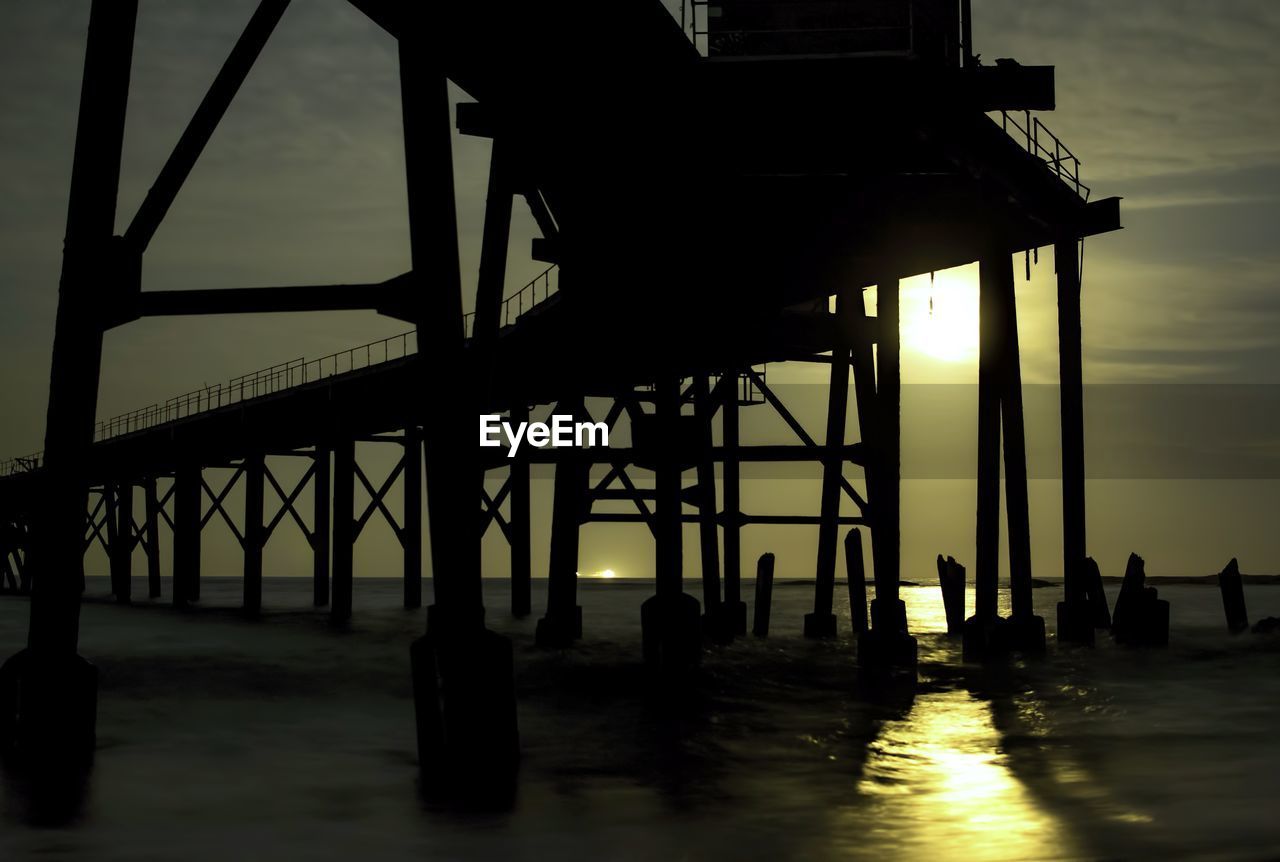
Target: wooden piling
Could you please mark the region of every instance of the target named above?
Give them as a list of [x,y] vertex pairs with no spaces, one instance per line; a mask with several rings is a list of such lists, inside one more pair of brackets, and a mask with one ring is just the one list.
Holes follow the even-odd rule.
[[1228,630],[1234,635],[1249,630],[1249,625],[1241,575],[1237,559],[1233,558],[1222,572],[1218,576],[1218,582],[1222,596]]
[[1094,627],[1101,629],[1110,629],[1112,625],[1112,618],[1105,592],[1102,577],[1097,562],[1092,558],[1086,558],[1084,568],[1085,575],[1083,584],[1090,609]]
[[868,631],[868,616],[865,566],[861,533],[856,529],[852,529],[846,535],[844,544],[852,630],[856,635]]
[[945,558],[940,554],[937,558],[937,566],[948,635],[956,635],[962,632],[965,616],[966,571],[953,557]]
[[752,634],[757,637],[767,637],[770,623],[772,589],[774,576],[775,558],[774,553],[765,553],[759,559],[757,567]]
[[1159,599],[1156,589],[1145,586],[1145,565],[1143,559],[1132,553],[1127,564],[1124,580],[1116,604],[1112,627],[1112,634],[1117,643],[1140,646],[1167,646],[1169,634],[1169,603]]

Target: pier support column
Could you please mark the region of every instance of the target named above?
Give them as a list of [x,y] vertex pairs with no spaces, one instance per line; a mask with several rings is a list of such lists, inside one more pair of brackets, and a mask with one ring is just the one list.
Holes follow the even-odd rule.
[[[843,468],[842,450],[845,438],[850,366],[850,356],[847,344],[842,337],[832,352],[826,433],[826,451],[823,457],[823,464],[814,605],[814,610],[804,618],[804,635],[808,638],[831,638],[836,636],[836,618],[832,610],[833,602]],[[851,297],[842,294],[837,300],[837,317],[843,323],[849,319],[848,302],[861,300],[860,294]]]
[[724,590],[724,596],[721,613],[725,630],[732,635],[745,635],[747,630],[747,607],[741,596],[741,527],[739,429],[738,369],[734,367],[726,372],[732,382],[725,390],[722,404],[723,494]]
[[860,669],[872,675],[901,671],[914,677],[917,664],[917,643],[908,633],[905,606],[899,596],[900,547],[901,356],[899,282],[896,277],[881,279],[877,286],[877,326],[878,330],[875,451],[873,455],[876,497],[873,503],[873,544],[875,597],[870,604],[871,629],[858,637],[858,660]]
[[422,486],[423,479],[421,435],[416,426],[411,425],[405,429],[403,480],[404,484],[403,501],[403,604],[406,609],[416,609],[422,606]]
[[117,485],[112,482],[108,481],[103,484],[102,491],[104,504],[106,539],[106,550],[111,597],[116,597],[119,587],[119,551],[120,547]]
[[157,492],[157,480],[153,475],[144,480],[145,529],[149,599],[157,599],[161,597],[162,591],[160,564],[160,538],[159,523],[160,507]]
[[263,552],[266,538],[264,524],[265,460],[262,453],[252,453],[244,459],[245,485],[244,516],[244,529],[243,610],[247,615],[254,616],[260,614],[262,603]]
[[[547,607],[545,616],[537,622],[535,638],[538,646],[563,648],[569,646],[582,635],[582,613],[576,597],[581,525],[587,487],[589,465],[574,448],[559,451],[555,471]],[[560,402],[559,410],[580,417],[583,411],[582,399],[567,399]]]
[[202,500],[201,469],[197,464],[188,462],[179,465],[175,473],[174,508],[173,601],[175,606],[182,607],[197,599],[194,586],[198,583],[201,560]]
[[113,238],[137,4],[136,0],[93,0],[90,11],[54,339],[44,449],[44,487],[35,504],[32,593],[28,645],[0,668],[0,751],[21,757],[44,779],[57,781],[62,767],[79,768],[89,763],[96,742],[97,670],[78,654],[82,559],[90,456],[97,403],[102,347],[102,309],[111,307],[112,298],[137,290],[138,260]]
[[1081,311],[1081,288],[1076,238],[1066,238],[1055,244],[1055,263],[1057,275],[1059,355],[1062,457],[1063,545],[1064,600],[1057,607],[1057,639],[1062,642],[1089,644],[1094,642],[1095,612],[1090,601],[1086,563],[1085,495]]
[[132,603],[132,552],[134,547],[135,537],[133,526],[133,484],[126,479],[115,486],[116,503],[114,513],[117,525],[112,543],[111,562],[111,570],[113,593],[118,602],[126,604]]
[[678,672],[696,663],[701,650],[700,625],[701,609],[697,600],[682,591],[682,468],[680,447],[680,379],[671,373],[659,380],[656,389],[656,405],[658,437],[655,449],[656,595],[645,601],[641,609],[643,653],[646,665],[664,671]]
[[1004,447],[1005,489],[1008,526],[1010,569],[1012,645],[1023,652],[1043,652],[1045,648],[1045,621],[1034,613],[1030,538],[1029,501],[1024,418],[1014,276],[1012,258],[1007,253],[998,272],[1001,295],[1001,320],[1003,331],[1001,363],[1001,412]]
[[975,613],[964,626],[964,656],[971,660],[984,658],[998,647],[997,628],[1002,621],[998,612],[1000,501],[1000,388],[1001,357],[1005,332],[1003,325],[1001,271],[1011,267],[1011,258],[1006,249],[994,248],[980,262],[977,463],[976,553],[975,566]]
[[313,528],[311,536],[311,545],[313,552],[313,606],[318,607],[329,605],[331,545],[331,449],[317,445],[314,454],[313,495]]
[[717,500],[713,454],[713,431],[712,424],[716,407],[712,400],[706,375],[698,374],[693,381],[699,449],[696,472],[701,575],[702,579],[704,619],[712,637],[722,642],[732,639],[733,633],[722,623],[720,572],[719,531],[717,521]]
[[333,453],[332,577],[330,605],[330,621],[337,624],[345,623],[351,618],[352,606],[355,529],[354,496],[355,476],[355,441],[349,438],[338,441],[333,448]]
[[[511,613],[518,618],[523,618],[531,614],[531,502],[530,469],[527,451],[528,446],[519,448],[510,466],[510,558],[511,580]],[[511,423],[517,424],[529,422],[529,408],[521,404],[511,409]]]
[[421,337],[416,367],[423,391],[432,391],[437,409],[424,435],[428,514],[435,605],[428,611],[427,633],[411,646],[419,764],[447,794],[493,793],[496,785],[508,786],[519,756],[512,643],[485,627],[480,555],[481,539],[475,506],[484,477],[475,430],[481,406],[477,392],[481,378],[464,349],[462,301],[452,155],[452,130],[447,81],[441,61],[447,50],[437,41],[447,37],[432,18],[432,9],[411,7],[402,18],[399,54],[414,311]]

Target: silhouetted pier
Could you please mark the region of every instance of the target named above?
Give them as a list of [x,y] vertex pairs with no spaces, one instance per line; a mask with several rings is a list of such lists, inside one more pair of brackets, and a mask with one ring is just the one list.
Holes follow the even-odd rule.
[[[124,234],[114,232],[136,1],[94,0],[91,14],[43,455],[5,464],[0,484],[2,576],[33,595],[30,646],[5,669],[4,744],[39,756],[92,750],[95,680],[76,650],[84,548],[97,541],[108,550],[116,599],[129,602],[131,555],[145,552],[152,598],[160,592],[160,547],[173,542],[173,603],[200,600],[200,532],[215,517],[226,521],[244,548],[244,610],[260,610],[263,545],[291,519],[314,548],[315,601],[340,622],[352,613],[353,544],[372,517],[386,518],[403,546],[405,607],[421,605],[423,502],[429,526],[435,596],[425,637],[412,646],[422,765],[449,763],[472,775],[509,768],[517,750],[511,645],[487,629],[480,594],[480,537],[496,525],[511,546],[512,613],[530,614],[530,463],[555,464],[548,602],[537,640],[565,648],[583,632],[575,588],[580,530],[592,521],[644,524],[656,540],[656,593],[643,607],[644,655],[655,667],[676,673],[698,659],[704,627],[721,642],[747,631],[740,581],[742,529],[756,523],[818,525],[811,637],[833,635],[837,548],[842,525],[867,530],[874,587],[867,626],[855,609],[859,664],[873,675],[914,672],[916,650],[899,592],[900,279],[979,261],[981,274],[976,612],[964,625],[966,653],[1044,649],[1044,624],[1034,609],[1013,255],[1052,246],[1058,270],[1066,599],[1058,611],[1062,635],[1092,640],[1094,619],[1086,566],[1079,243],[1120,227],[1118,198],[1098,198],[1082,181],[1079,161],[1033,112],[1055,108],[1053,68],[976,61],[966,1],[902,0],[839,4],[726,0],[686,5],[678,21],[656,0],[615,0],[583,7],[553,0],[443,4],[352,0],[399,42],[412,271],[365,284],[142,291],[141,266],[147,246],[288,3],[262,0]],[[405,321],[411,333],[313,362],[299,360],[95,425],[102,332],[148,316],[370,309]],[[631,429],[630,447],[524,450],[513,460],[476,446],[476,415],[501,411],[517,422],[544,408],[585,418],[588,403],[610,405],[596,420]],[[453,125],[493,142],[475,311],[463,314],[450,138]],[[740,466],[755,461],[819,463],[823,481],[814,512],[765,516],[740,511]],[[766,365],[793,360],[830,368],[827,427],[806,429],[767,382]],[[514,294],[503,285],[514,196],[526,200],[542,232],[530,252],[552,268]],[[741,446],[740,409],[775,410],[796,434],[792,446]],[[1013,616],[997,615],[1001,461],[1004,466]],[[684,590],[681,523],[701,525],[701,597]],[[379,442],[401,450],[389,477],[375,481],[356,460],[356,442]],[[272,467],[284,458],[308,463],[300,483],[282,486]],[[450,116],[447,79],[473,98]],[[243,482],[244,511],[227,511],[228,487]],[[227,485],[209,485],[211,468],[232,468]],[[631,502],[635,512],[598,511],[596,503]],[[479,486],[484,475],[504,476],[496,495]],[[844,476],[848,466],[863,471],[865,494]],[[852,394],[861,440],[845,426]],[[861,532],[849,570],[861,582]],[[362,512],[353,505],[357,485],[371,498]],[[310,485],[314,511],[295,505]],[[874,315],[862,293],[874,285]]]

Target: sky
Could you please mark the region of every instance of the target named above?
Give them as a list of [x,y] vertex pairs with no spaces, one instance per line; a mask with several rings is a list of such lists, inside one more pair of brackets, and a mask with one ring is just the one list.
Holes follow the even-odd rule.
[[[1125,0],[973,0],[976,49],[987,63],[1001,57],[1057,66],[1058,110],[1042,118],[1078,156],[1095,196],[1122,195],[1124,231],[1090,240],[1085,251],[1083,326],[1090,464],[1090,548],[1107,574],[1119,574],[1130,549],[1143,553],[1153,574],[1205,574],[1238,554],[1245,572],[1280,572],[1280,544],[1273,527],[1280,446],[1268,408],[1280,376],[1280,217],[1280,68],[1272,41],[1280,29],[1280,6],[1269,0]],[[409,269],[395,45],[342,0],[299,0],[292,5],[150,247],[144,269],[144,290],[377,281]],[[0,452],[5,458],[41,449],[51,340],[88,2],[10,0],[0,9],[0,270]],[[313,358],[404,331],[404,324],[368,313],[144,320],[106,334],[99,414],[101,419],[295,357]],[[142,3],[136,40],[117,230],[124,228],[255,4],[244,0],[209,3],[169,1]],[[965,471],[928,467],[938,439],[913,425],[908,409],[904,442],[904,578],[928,579],[938,551],[972,561],[974,484]],[[903,284],[904,382],[971,386],[976,377],[973,267]],[[1054,402],[1033,394],[1057,376],[1052,252],[1046,249],[1017,289],[1028,405]],[[1054,415],[1028,416],[1033,478],[1031,493],[1035,573],[1056,578],[1062,569]],[[454,145],[465,303],[474,291],[489,143],[456,136]],[[585,532],[580,571],[649,576],[653,549],[644,528],[592,526]],[[773,549],[786,576],[812,576],[815,530],[758,527],[744,538],[744,560]],[[748,482],[746,507],[817,509],[817,485],[810,476]],[[509,293],[545,267],[528,258],[533,222],[518,200],[507,277]],[[398,565],[390,531],[374,525],[356,550],[362,574],[394,574]],[[310,568],[300,539],[282,536],[267,547],[268,572],[304,575]],[[205,570],[233,575],[239,566],[229,534],[209,534]],[[769,369],[793,397],[819,403],[812,369]],[[535,576],[545,571],[548,483],[543,482],[534,524]],[[747,434],[782,441],[785,428],[754,410]],[[487,575],[505,572],[505,554],[492,535],[485,542]],[[686,574],[698,575],[693,531],[686,545]],[[1234,433],[1228,461],[1215,431]],[[972,432],[957,419],[956,452]],[[370,463],[386,466],[388,452],[369,453]]]

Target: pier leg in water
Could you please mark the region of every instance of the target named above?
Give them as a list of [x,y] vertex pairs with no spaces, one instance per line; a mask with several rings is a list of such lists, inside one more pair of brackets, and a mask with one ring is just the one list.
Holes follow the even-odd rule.
[[656,594],[644,602],[641,609],[642,640],[645,663],[652,668],[666,672],[680,672],[695,664],[701,655],[701,609],[698,601],[682,590],[682,477],[680,443],[680,380],[675,374],[667,374],[658,382],[656,396],[658,437],[655,456],[656,464]]
[[317,445],[314,452],[313,501],[313,527],[311,538],[313,557],[313,606],[318,607],[328,606],[330,593],[331,527],[331,449]]
[[422,604],[422,447],[420,431],[411,423],[404,431],[403,508],[404,525],[402,538],[403,558],[403,607],[411,610],[420,608]]
[[[582,611],[576,597],[581,526],[589,477],[589,464],[573,449],[562,449],[555,470],[547,608],[546,615],[537,622],[535,637],[538,646],[562,648],[567,647],[582,636]],[[558,409],[563,413],[571,413],[576,417],[581,415],[583,408],[582,399],[566,399]]]
[[710,638],[717,643],[731,642],[735,634],[726,623],[722,615],[720,581],[719,531],[717,521],[715,476],[713,456],[713,433],[712,425],[715,409],[706,375],[698,374],[693,381],[699,446],[696,474],[700,558],[703,590],[703,624]]
[[725,389],[722,410],[723,477],[724,597],[721,611],[725,627],[734,635],[745,635],[747,631],[747,607],[741,596],[741,526],[739,440],[739,419],[738,370],[733,368],[727,372],[734,383]]
[[173,562],[173,604],[181,609],[196,599],[193,582],[198,580],[201,561],[201,513],[203,494],[201,483],[201,468],[194,462],[185,462],[178,465],[175,475],[174,499]]
[[868,630],[868,618],[865,567],[861,534],[859,530],[853,529],[846,534],[845,543],[845,554],[852,629],[854,633],[861,633]]
[[156,599],[161,598],[160,547],[160,536],[159,525],[160,509],[155,476],[144,479],[145,531],[149,598]]
[[333,449],[332,510],[332,578],[330,604],[330,619],[332,623],[341,625],[349,621],[352,611],[355,530],[354,496],[355,490],[355,442],[349,438],[336,442]]
[[[833,350],[829,385],[826,442],[827,449],[823,457],[823,475],[821,487],[820,516],[814,598],[814,611],[804,617],[804,637],[809,638],[832,638],[836,636],[836,617],[832,611],[834,590],[838,528],[842,490],[840,484],[843,473],[843,458],[841,451],[844,444],[848,395],[850,358],[847,346],[839,345]],[[841,295],[837,301],[837,314],[843,320],[849,317],[845,304],[863,301],[858,291],[854,296]]]
[[116,486],[116,501],[115,514],[117,522],[111,560],[113,587],[113,591],[118,602],[125,604],[131,603],[132,595],[132,554],[135,541],[135,532],[133,528],[133,486],[130,480],[124,480]]
[[1003,428],[1006,504],[1007,509],[1010,569],[1011,616],[1008,623],[1011,629],[1011,644],[1015,650],[1028,653],[1044,653],[1046,646],[1045,620],[1034,613],[1027,463],[1014,273],[1011,255],[1004,253],[997,274],[1001,300],[1001,323],[1003,331],[1003,349],[1001,355],[1001,411]]
[[877,354],[878,380],[875,411],[878,424],[872,458],[875,463],[875,497],[872,501],[875,597],[870,606],[871,629],[858,638],[858,661],[860,673],[871,679],[900,674],[916,677],[918,650],[916,640],[908,632],[905,605],[899,596],[900,558],[901,345],[899,319],[899,281],[895,278],[885,278],[877,286],[877,316],[879,343]]
[[82,560],[90,460],[102,353],[102,285],[110,284],[124,296],[139,289],[140,261],[113,238],[137,5],[136,0],[93,0],[90,10],[52,357],[44,453],[45,477],[34,507],[31,566],[33,587],[27,646],[0,667],[0,751],[29,764],[33,777],[64,789],[72,784],[71,776],[91,763],[95,744],[98,671],[78,653]]
[[[521,447],[510,465],[510,521],[511,613],[519,619],[531,614],[531,541],[530,536],[531,510],[530,466],[526,450],[530,447]],[[522,404],[511,409],[511,423],[516,424],[529,421],[529,408]]]
[[243,610],[247,616],[256,616],[261,612],[262,600],[263,552],[266,539],[264,523],[265,460],[261,452],[250,454],[245,460],[244,541]]
[[1064,600],[1057,606],[1057,638],[1059,642],[1093,645],[1098,616],[1092,593],[1092,579],[1086,563],[1084,439],[1081,328],[1081,288],[1077,240],[1071,236],[1055,244],[1055,263],[1057,275],[1063,495],[1064,577]]
[[1221,591],[1228,629],[1233,635],[1249,630],[1249,625],[1242,580],[1237,560],[1233,558],[1227,566],[1218,576],[1218,581]]
[[770,621],[772,589],[775,564],[775,556],[771,553],[764,553],[758,561],[755,589],[754,614],[752,634],[757,637],[767,637]]
[[419,757],[425,787],[448,796],[493,796],[510,793],[520,752],[514,685],[514,662],[512,641],[485,628],[482,592],[480,526],[475,509],[484,482],[474,424],[480,410],[477,376],[470,373],[464,346],[462,296],[452,158],[452,127],[447,80],[441,61],[445,50],[429,9],[415,7],[404,15],[398,44],[412,272],[410,286],[420,338],[418,359],[412,369],[422,392],[431,391],[437,412],[424,430],[428,522],[435,605],[428,610],[427,633],[410,646]]

